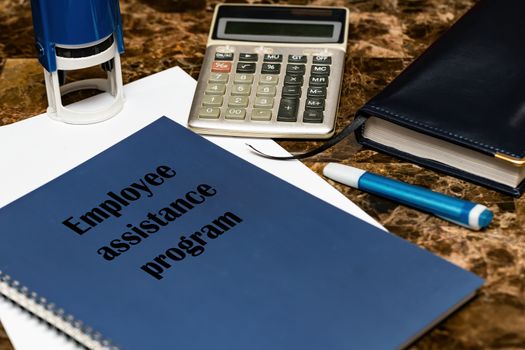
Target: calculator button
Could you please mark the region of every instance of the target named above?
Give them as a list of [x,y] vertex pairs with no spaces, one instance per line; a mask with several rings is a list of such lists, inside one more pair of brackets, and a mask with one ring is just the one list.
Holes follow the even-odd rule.
[[275,86],[265,85],[259,85],[257,88],[256,96],[268,96],[272,97],[276,95],[276,88]]
[[319,109],[324,110],[325,105],[325,101],[321,99],[310,99],[310,98],[306,100],[305,108],[308,109]]
[[236,72],[239,73],[255,73],[256,67],[256,63],[248,63],[240,62],[237,64],[237,68]]
[[330,73],[330,66],[326,66],[312,65],[311,72],[311,74],[318,75],[329,75]]
[[323,111],[319,109],[306,109],[304,113],[303,118],[303,122],[308,123],[322,123],[324,118]]
[[241,120],[245,119],[246,114],[246,110],[243,108],[229,108],[226,110],[225,117],[227,119],[232,119]]
[[264,57],[264,62],[282,62],[283,56],[282,54],[265,54]]
[[273,107],[274,99],[275,98],[269,97],[256,97],[254,103],[254,107],[257,108],[271,108]]
[[202,105],[205,106],[218,107],[222,106],[223,101],[223,97],[222,96],[212,95],[204,95],[202,101]]
[[233,59],[233,53],[231,52],[216,52],[215,55],[215,60],[222,61],[232,61]]
[[254,77],[254,75],[252,74],[236,74],[234,79],[234,83],[239,84],[249,84],[253,83]]
[[287,86],[284,86],[282,90],[282,96],[285,97],[294,97],[299,98],[301,95],[301,86],[295,85],[291,85]]
[[253,109],[251,118],[252,120],[261,121],[267,121],[271,120],[272,115],[272,111],[271,110],[263,109]]
[[216,72],[229,73],[231,70],[231,62],[225,62],[214,61],[212,64],[211,70],[212,72]]
[[286,75],[284,81],[284,85],[302,85],[303,83],[303,76],[291,75]]
[[239,57],[239,61],[246,61],[255,62],[258,60],[258,56],[257,54],[249,53],[240,53]]
[[279,76],[275,75],[261,75],[260,77],[259,84],[270,85],[277,85],[277,84],[279,80]]
[[286,73],[289,74],[304,75],[305,73],[305,65],[301,64],[288,64],[286,69]]
[[231,107],[247,107],[248,105],[248,97],[242,96],[233,96],[229,98],[228,102],[228,106]]
[[313,56],[313,64],[330,64],[332,63],[331,56],[325,56],[319,55],[317,56]]
[[317,86],[326,87],[328,84],[328,77],[324,76],[310,76],[310,78],[309,82],[310,86]]
[[293,63],[307,63],[307,56],[303,55],[289,55],[288,58],[288,62]]
[[313,97],[314,98],[325,98],[326,96],[326,88],[324,87],[309,87],[307,91],[307,97],[309,98]]
[[299,101],[298,99],[289,99],[283,98],[280,103],[278,113],[277,120],[280,121],[291,122],[295,122],[297,119],[297,112]]
[[229,75],[225,73],[210,73],[209,79],[208,82],[213,83],[221,83],[225,84],[227,83],[229,79]]
[[263,63],[261,71],[262,74],[280,74],[281,64],[271,63]]
[[226,85],[222,84],[208,84],[205,91],[205,94],[210,95],[222,95],[224,94],[226,89]]
[[204,107],[206,108],[201,108],[199,112],[199,118],[208,119],[218,119],[220,115],[220,108],[212,107]]
[[233,85],[231,92],[231,95],[238,96],[247,96],[250,94],[251,90],[251,86],[244,84],[241,84],[237,85]]

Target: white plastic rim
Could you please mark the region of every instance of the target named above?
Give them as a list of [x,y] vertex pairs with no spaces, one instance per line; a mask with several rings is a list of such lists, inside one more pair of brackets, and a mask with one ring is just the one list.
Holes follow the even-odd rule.
[[[113,59],[114,65],[113,69],[107,73],[107,79],[89,79],[78,81],[61,86],[58,77],[58,71],[50,72],[44,69],[46,88],[48,103],[47,114],[52,119],[70,124],[88,124],[97,123],[109,119],[119,113],[122,109],[124,104],[123,83],[122,78],[120,57],[115,39],[111,46],[106,50],[98,54],[87,57],[79,58],[72,58],[56,57],[57,63],[57,69],[62,71],[81,69],[99,65]],[[86,89],[96,89],[106,93],[113,97],[112,102],[103,107],[91,111],[83,110],[75,110],[62,104],[62,96],[68,93]]]

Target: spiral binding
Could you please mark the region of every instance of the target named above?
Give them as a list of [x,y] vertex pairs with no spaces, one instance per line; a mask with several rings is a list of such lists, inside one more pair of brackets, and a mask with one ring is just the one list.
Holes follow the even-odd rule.
[[29,290],[26,286],[21,285],[17,280],[13,280],[9,275],[0,270],[0,294],[7,298],[59,330],[87,348],[94,350],[120,350],[117,346],[111,344],[109,340],[103,338],[101,334],[95,331],[90,327],[83,324],[81,320],[76,320],[72,315],[66,314],[64,310],[58,307],[43,297],[38,296],[38,294]]

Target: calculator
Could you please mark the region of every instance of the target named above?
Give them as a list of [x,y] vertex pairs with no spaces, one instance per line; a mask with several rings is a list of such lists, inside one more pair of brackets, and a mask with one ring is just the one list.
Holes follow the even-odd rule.
[[221,4],[216,6],[206,50],[187,126],[201,134],[283,138],[327,138],[333,135],[344,67],[349,17],[348,9],[340,7],[325,7],[266,5]]

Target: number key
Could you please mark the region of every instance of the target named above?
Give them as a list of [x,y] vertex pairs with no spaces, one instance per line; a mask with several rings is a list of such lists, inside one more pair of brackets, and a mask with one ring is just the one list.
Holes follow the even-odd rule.
[[210,95],[222,95],[225,93],[226,87],[224,84],[208,84],[207,88],[206,86],[205,94]]
[[256,96],[268,96],[272,97],[276,95],[276,87],[274,86],[263,85],[259,85],[257,88]]
[[223,97],[222,96],[212,95],[204,95],[202,101],[202,105],[205,106],[218,107],[222,106],[223,101]]
[[250,84],[252,83],[254,79],[254,75],[252,74],[236,74],[234,79],[234,83],[239,84]]
[[218,119],[220,115],[220,108],[212,107],[204,107],[206,108],[201,108],[199,112],[199,118],[208,119]]
[[270,97],[257,97],[255,98],[254,107],[257,108],[272,108],[273,106],[274,99]]
[[275,75],[262,75],[261,74],[259,83],[261,84],[270,85],[277,85],[277,84],[279,80],[279,76]]
[[228,74],[224,73],[211,73],[209,78],[208,82],[213,83],[220,83],[225,84],[228,82],[229,76]]
[[241,84],[237,85],[233,85],[231,92],[231,95],[234,96],[247,96],[250,94],[251,90],[251,86],[244,84]]
[[225,117],[227,119],[231,119],[242,120],[244,119],[246,114],[246,110],[243,108],[229,108],[226,110]]
[[248,105],[248,97],[242,96],[231,96],[228,102],[228,106],[231,107],[247,107]]

